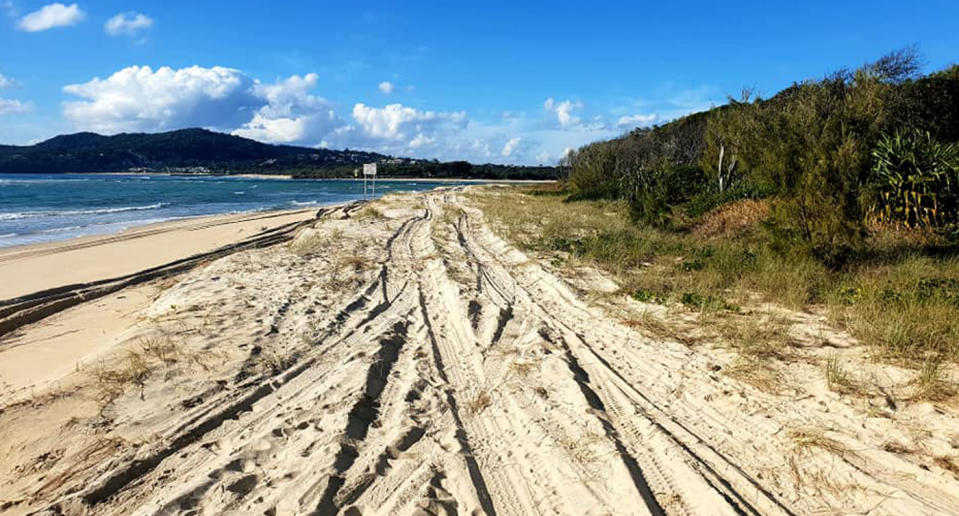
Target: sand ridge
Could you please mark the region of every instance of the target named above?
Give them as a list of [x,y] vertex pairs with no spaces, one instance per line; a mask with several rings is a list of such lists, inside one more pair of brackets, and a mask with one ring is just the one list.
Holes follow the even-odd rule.
[[[121,514],[798,514],[839,510],[889,514],[954,512],[959,505],[956,480],[876,449],[883,426],[862,431],[860,415],[822,395],[794,400],[757,391],[717,372],[709,352],[637,331],[584,300],[566,282],[499,237],[460,187],[415,195],[392,195],[360,210],[332,209],[288,245],[239,252],[184,275],[141,308],[115,349],[113,361],[77,371],[70,386],[42,398],[5,405],[0,413],[0,503],[10,513]],[[797,457],[794,428],[829,428],[819,445]],[[113,391],[106,372],[133,368],[142,361],[147,371]],[[858,448],[840,446],[845,435],[861,438]],[[171,349],[160,352],[155,342],[169,342]]]

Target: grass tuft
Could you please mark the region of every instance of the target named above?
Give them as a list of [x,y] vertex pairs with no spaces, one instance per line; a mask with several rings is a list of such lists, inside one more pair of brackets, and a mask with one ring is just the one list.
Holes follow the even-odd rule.
[[791,429],[787,435],[792,441],[796,449],[801,452],[816,449],[820,449],[842,457],[855,454],[840,442],[827,436],[825,430],[813,428]]
[[826,360],[825,373],[829,389],[840,394],[849,394],[859,391],[859,386],[855,381],[843,367],[838,355],[833,355]]
[[957,393],[956,385],[947,379],[943,367],[942,361],[937,358],[930,358],[924,362],[920,368],[916,377],[912,382],[915,388],[914,397],[918,399],[922,399],[932,401],[942,401],[954,397]]
[[488,390],[482,388],[473,399],[468,402],[467,407],[468,413],[475,416],[481,413],[492,404],[492,399]]
[[104,362],[92,370],[95,381],[99,399],[103,406],[108,405],[123,395],[132,387],[138,388],[140,398],[144,400],[144,391],[147,379],[151,376],[151,370],[147,358],[142,352],[128,351],[114,367],[108,367]]
[[[850,332],[861,343],[872,346],[879,358],[920,368],[931,358],[952,364],[959,359],[959,251],[953,243],[935,240],[942,237],[873,227],[864,256],[843,269],[829,269],[810,255],[784,255],[772,249],[755,223],[765,212],[762,203],[753,201],[730,205],[704,217],[701,226],[690,231],[660,229],[632,222],[627,205],[621,201],[597,200],[569,202],[562,194],[525,194],[521,188],[480,189],[469,196],[480,205],[495,229],[520,248],[538,253],[547,261],[567,266],[590,265],[601,269],[640,302],[665,304],[680,303],[707,315],[735,311],[733,300],[749,299],[758,302],[772,302],[797,311],[820,306],[835,325]],[[739,347],[757,354],[773,354],[785,339],[768,330],[751,329],[732,332],[731,337],[745,343]]]

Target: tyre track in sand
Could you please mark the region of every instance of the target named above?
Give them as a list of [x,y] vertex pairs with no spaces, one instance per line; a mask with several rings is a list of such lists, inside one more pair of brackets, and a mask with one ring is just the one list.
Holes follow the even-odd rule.
[[[768,476],[796,451],[795,444],[782,429],[795,425],[798,414],[780,410],[755,411],[724,410],[725,405],[709,402],[725,395],[722,384],[713,378],[702,355],[675,342],[647,338],[587,305],[564,283],[496,235],[485,223],[482,211],[457,201],[465,216],[462,232],[475,260],[499,277],[499,284],[537,307],[546,326],[562,340],[590,378],[626,443],[649,477],[668,512],[711,513],[724,506],[731,512],[750,514],[798,514],[821,509],[822,501],[804,495],[800,477]],[[898,512],[929,511],[952,512],[957,499],[946,490],[916,483],[909,475],[893,476],[883,463],[867,461],[860,454],[855,461],[824,454],[804,459],[829,475],[820,480],[833,485],[853,484],[874,494],[870,506]],[[709,491],[714,501],[703,504]],[[698,396],[686,396],[683,392],[694,392]]]
[[[746,476],[734,465],[692,434],[684,432],[694,443],[691,447],[655,418],[638,402],[637,397],[649,404],[649,400],[623,381],[609,362],[598,358],[582,335],[588,331],[594,341],[608,339],[612,333],[604,326],[615,325],[590,312],[575,312],[573,308],[581,303],[570,294],[560,297],[554,292],[562,288],[562,282],[549,275],[535,264],[528,262],[514,249],[494,235],[482,222],[482,215],[474,209],[461,205],[464,215],[460,222],[461,241],[465,242],[473,259],[484,264],[484,269],[497,278],[498,291],[513,291],[538,314],[546,328],[546,338],[558,343],[567,351],[571,367],[581,369],[586,384],[595,383],[597,400],[602,405],[621,436],[629,441],[624,447],[630,451],[628,455],[645,472],[656,491],[673,512],[679,509],[688,514],[699,514],[705,511],[716,513],[725,505],[729,513],[752,514],[792,514],[791,510],[762,488],[756,480]],[[732,473],[733,479],[716,474],[715,463]],[[576,334],[569,326],[574,323],[588,330]]]
[[[665,342],[651,341],[584,303],[559,279],[498,237],[457,187],[406,197],[376,224],[385,224],[381,251],[357,292],[341,292],[325,313],[313,315],[310,337],[292,351],[287,365],[271,374],[235,374],[230,385],[184,410],[168,414],[169,424],[150,444],[113,456],[49,495],[49,511],[76,514],[478,514],[508,516],[534,514],[798,514],[812,507],[783,485],[771,484],[748,456],[782,454],[781,423],[749,414],[729,413],[675,393],[678,384],[705,394],[721,389],[687,366],[692,352]],[[270,325],[290,329],[287,309],[280,309]],[[292,295],[283,306],[303,302]]]

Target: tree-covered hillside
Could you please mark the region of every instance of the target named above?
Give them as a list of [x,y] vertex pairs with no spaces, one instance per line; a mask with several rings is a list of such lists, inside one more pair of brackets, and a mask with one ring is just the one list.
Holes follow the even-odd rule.
[[0,146],[0,173],[132,172],[254,173],[267,174],[290,174],[298,178],[321,178],[354,177],[363,163],[377,162],[381,177],[409,177],[554,180],[559,174],[557,167],[535,167],[489,164],[474,165],[464,161],[447,162],[393,157],[371,152],[348,150],[333,150],[266,144],[240,137],[201,129],[185,129],[170,132],[151,134],[138,133],[107,136],[87,132],[59,136],[31,146]]
[[346,150],[341,151],[266,144],[244,138],[201,129],[185,129],[170,132],[151,134],[138,133],[104,136],[92,133],[81,133],[59,136],[31,146],[0,146],[0,173],[120,172],[131,171],[207,170],[213,172],[240,172],[281,173],[294,168],[325,167],[344,165],[353,165],[385,159],[381,154]]

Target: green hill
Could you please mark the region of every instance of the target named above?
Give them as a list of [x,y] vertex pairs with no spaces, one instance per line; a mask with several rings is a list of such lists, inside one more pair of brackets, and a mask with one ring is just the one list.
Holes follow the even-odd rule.
[[87,132],[58,136],[32,146],[0,146],[0,173],[48,173],[204,170],[212,172],[240,172],[281,173],[294,168],[314,168],[347,165],[356,166],[362,163],[384,160],[386,156],[375,153],[346,150],[342,151],[266,144],[245,138],[201,129],[185,129],[162,133],[128,133],[106,136]]

